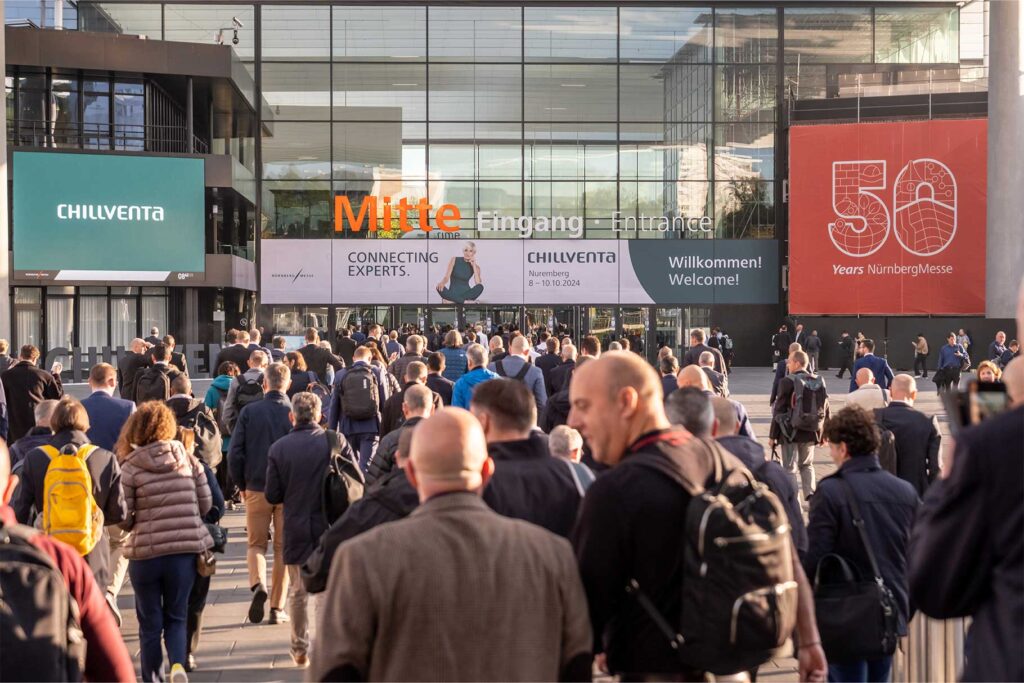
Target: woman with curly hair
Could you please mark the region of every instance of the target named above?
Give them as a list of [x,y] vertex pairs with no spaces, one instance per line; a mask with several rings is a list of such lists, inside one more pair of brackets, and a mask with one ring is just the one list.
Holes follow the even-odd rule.
[[129,560],[129,572],[134,590],[140,640],[141,678],[145,681],[163,681],[162,634],[171,664],[171,682],[186,682],[186,616],[190,592],[196,577],[197,555],[212,547],[213,541],[202,520],[212,507],[211,490],[202,464],[177,440],[177,425],[172,411],[160,402],[145,402],[128,420],[115,447],[122,469],[121,481],[129,513],[121,527],[132,532],[125,546],[125,555]]

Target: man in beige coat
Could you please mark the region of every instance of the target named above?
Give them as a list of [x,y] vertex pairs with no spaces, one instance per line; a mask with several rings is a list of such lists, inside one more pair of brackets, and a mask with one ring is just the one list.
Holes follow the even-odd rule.
[[380,526],[341,545],[334,556],[312,654],[311,680],[590,680],[592,639],[585,597],[569,542],[534,525],[494,514],[479,496],[494,470],[481,427],[469,412],[449,407],[416,425],[406,471],[422,502],[409,518]]

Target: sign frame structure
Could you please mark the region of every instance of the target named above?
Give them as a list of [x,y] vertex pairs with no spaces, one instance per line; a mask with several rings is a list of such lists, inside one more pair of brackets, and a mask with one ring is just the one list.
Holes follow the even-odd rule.
[[43,282],[139,282],[173,284],[204,281],[206,266],[205,163],[202,158],[123,154],[97,154],[73,152],[15,151],[13,155],[13,266],[15,279]]
[[794,126],[790,131],[789,228],[789,313],[795,315],[985,315],[987,119],[942,119],[938,120]]
[[403,239],[264,239],[261,262],[261,304],[347,304],[370,301],[382,304],[444,305],[495,305],[576,304],[607,305],[778,304],[780,272],[777,240],[685,239],[614,240],[442,239],[407,238]]

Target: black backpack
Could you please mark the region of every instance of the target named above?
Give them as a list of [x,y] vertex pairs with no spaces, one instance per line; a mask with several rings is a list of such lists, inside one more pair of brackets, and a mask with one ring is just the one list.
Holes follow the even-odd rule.
[[681,524],[684,532],[682,603],[680,623],[670,625],[634,578],[626,586],[665,637],[685,667],[722,675],[751,670],[776,656],[795,628],[798,601],[788,517],[778,498],[746,469],[726,470],[722,448],[712,440],[696,439],[692,443],[704,449],[714,461],[715,472],[707,488],[695,487],[671,467],[666,457],[649,452],[639,451],[629,458],[669,476],[693,494]]
[[528,372],[532,366],[530,363],[524,363],[520,371],[515,375],[510,377],[506,372],[503,365],[504,359],[495,363],[495,370],[498,375],[503,378],[510,378],[517,381],[523,382]]
[[180,418],[179,426],[192,430],[195,436],[195,455],[213,470],[217,468],[223,459],[221,434],[217,423],[207,410],[202,401],[194,400],[187,413]]
[[824,379],[819,376],[804,374],[793,374],[789,376],[794,386],[788,420],[790,428],[794,431],[807,431],[818,433],[823,429],[828,401]]
[[342,396],[342,413],[351,420],[362,420],[375,418],[379,413],[379,393],[377,377],[370,367],[365,365],[356,365],[347,371],[341,382]]
[[321,488],[322,513],[328,528],[347,511],[351,504],[362,498],[365,485],[364,476],[356,462],[351,446],[336,431],[328,430],[326,434],[331,451],[327,468],[324,473]]
[[264,376],[261,372],[258,377],[254,379],[250,379],[242,375],[238,376],[238,386],[235,396],[234,401],[236,408],[235,414],[236,420],[242,409],[246,406],[264,399],[264,392],[263,388]]
[[30,540],[38,532],[26,526],[0,526],[0,594],[3,606],[0,613],[0,681],[81,681],[86,643],[79,624],[77,603],[70,594],[63,576],[52,558],[43,550],[33,545]]
[[884,421],[879,409],[875,409],[874,413],[875,421],[879,431],[880,437],[880,444],[878,452],[879,463],[883,469],[897,476],[898,456],[896,449],[896,441],[894,433],[884,425]]
[[224,436],[230,434],[231,430],[224,419],[224,408],[228,391],[213,386],[218,395],[216,408],[214,410],[214,416],[219,429]]
[[135,399],[136,405],[148,401],[155,400],[163,402],[169,399],[171,395],[171,383],[169,374],[164,372],[157,366],[152,366],[139,373],[136,378]]

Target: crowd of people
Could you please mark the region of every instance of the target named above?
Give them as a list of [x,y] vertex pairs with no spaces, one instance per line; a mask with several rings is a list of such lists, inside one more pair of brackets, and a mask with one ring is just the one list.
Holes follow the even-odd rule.
[[[249,623],[288,624],[291,660],[312,680],[587,680],[600,671],[628,680],[705,680],[708,675],[756,678],[758,667],[784,652],[796,656],[802,681],[887,681],[894,651],[916,609],[935,617],[974,616],[964,678],[1022,680],[1024,624],[1024,365],[1000,332],[977,372],[981,381],[1006,382],[1008,412],[961,431],[943,458],[937,420],[916,409],[917,378],[894,373],[871,339],[851,339],[850,395],[836,411],[820,369],[821,340],[814,331],[779,329],[767,450],[757,438],[746,408],[729,390],[733,343],[720,329],[692,329],[686,349],[661,348],[653,369],[627,337],[605,350],[597,336],[572,337],[563,330],[470,327],[423,333],[371,326],[342,330],[333,342],[307,328],[301,348],[289,350],[279,336],[265,346],[259,330],[230,330],[207,391],[199,397],[172,336],[136,339],[116,367],[100,362],[89,373],[90,396],[80,401],[64,394],[58,374],[38,368],[39,350],[26,345],[0,375],[6,398],[6,440],[0,448],[0,531],[57,568],[76,603],[86,653],[64,642],[65,679],[134,680],[182,682],[201,664],[203,612],[226,535],[219,522],[227,510],[244,509]],[[141,653],[133,664],[120,635],[118,597],[127,576],[134,592]],[[13,616],[65,609],[53,584]],[[967,370],[967,348],[953,333],[937,367]],[[38,662],[0,657],[4,675],[43,680]],[[817,482],[814,448],[826,446],[837,471]]]

